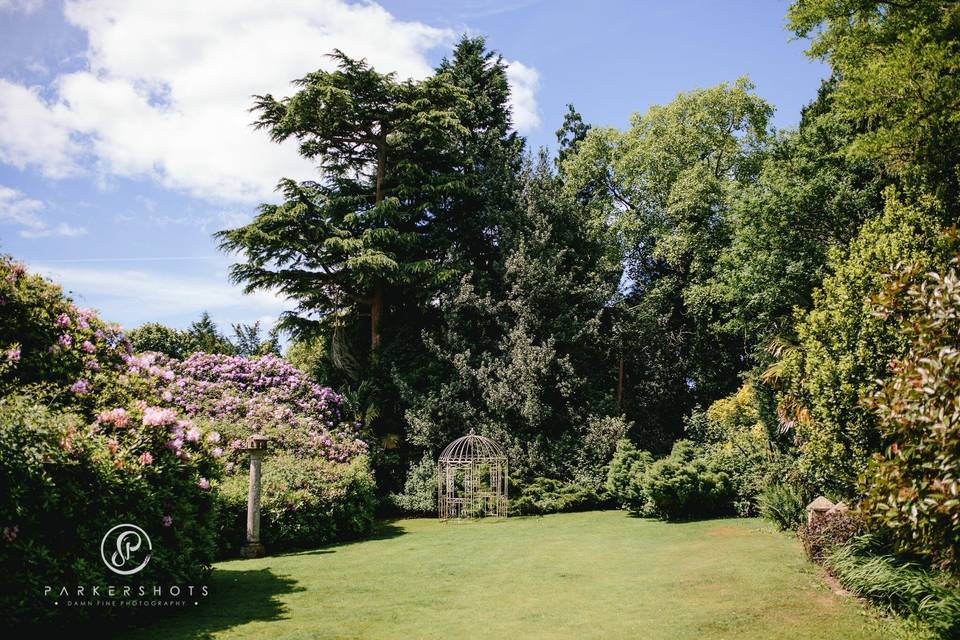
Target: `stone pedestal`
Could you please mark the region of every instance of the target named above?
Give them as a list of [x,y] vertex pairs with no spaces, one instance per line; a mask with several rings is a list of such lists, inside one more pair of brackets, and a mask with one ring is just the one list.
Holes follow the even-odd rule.
[[246,536],[247,542],[240,550],[241,556],[245,558],[262,557],[265,553],[265,549],[260,540],[260,506],[261,484],[261,468],[263,457],[266,451],[267,440],[262,436],[256,435],[250,438],[247,449],[250,455],[250,463]]
[[263,544],[258,542],[249,542],[241,547],[240,552],[241,557],[246,558],[257,558],[265,556],[265,548]]

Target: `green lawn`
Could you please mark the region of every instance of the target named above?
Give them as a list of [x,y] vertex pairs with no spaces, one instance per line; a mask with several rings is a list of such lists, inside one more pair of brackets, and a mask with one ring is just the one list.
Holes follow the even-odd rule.
[[375,539],[305,552],[255,560],[238,560],[218,564],[210,582],[211,594],[200,606],[131,636],[139,638],[612,638],[679,639],[764,638],[831,639],[886,638],[894,634],[890,623],[874,618],[856,598],[835,595],[823,582],[821,570],[805,561],[797,541],[758,520],[729,519],[676,524],[633,518],[621,512],[593,512],[455,524],[423,519],[399,521],[385,526]]

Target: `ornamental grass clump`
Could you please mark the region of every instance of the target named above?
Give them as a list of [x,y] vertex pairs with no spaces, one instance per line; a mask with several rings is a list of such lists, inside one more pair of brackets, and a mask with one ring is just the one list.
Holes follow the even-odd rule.
[[891,611],[907,617],[942,638],[955,638],[960,636],[960,582],[946,574],[930,572],[918,564],[902,561],[894,556],[882,553],[876,539],[870,536],[863,536],[838,547],[825,557],[825,566],[840,582],[845,588],[858,595],[866,598]]

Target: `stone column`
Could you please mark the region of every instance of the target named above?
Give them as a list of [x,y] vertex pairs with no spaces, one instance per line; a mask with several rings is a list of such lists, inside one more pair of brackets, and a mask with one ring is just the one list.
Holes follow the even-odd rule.
[[262,557],[265,553],[265,549],[260,540],[260,505],[261,483],[261,467],[267,444],[267,438],[260,435],[254,435],[248,441],[247,451],[250,455],[250,469],[248,495],[246,536],[247,541],[240,551],[242,557],[249,558]]

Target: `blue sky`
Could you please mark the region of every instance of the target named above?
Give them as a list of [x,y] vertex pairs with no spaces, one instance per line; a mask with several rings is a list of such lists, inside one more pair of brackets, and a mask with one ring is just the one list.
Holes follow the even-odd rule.
[[335,47],[405,76],[422,77],[444,56],[460,33],[483,34],[510,64],[516,126],[534,147],[551,144],[569,101],[594,125],[625,126],[630,114],[670,100],[679,92],[749,75],[760,95],[776,106],[775,126],[795,126],[802,106],[812,99],[827,67],[802,55],[806,43],[794,41],[784,27],[786,1],[562,1],[402,0],[352,4],[341,0],[299,0],[272,4],[245,0],[166,1],[86,0],[65,3],[40,0],[0,0],[0,249],[62,283],[80,305],[97,308],[105,318],[131,328],[150,320],[183,327],[207,309],[218,323],[272,321],[289,305],[272,294],[245,296],[225,278],[231,258],[218,252],[210,233],[250,220],[258,203],[275,198],[271,189],[279,177],[310,178],[312,170],[289,145],[274,145],[249,127],[249,95],[256,92],[288,93],[288,81],[325,64],[323,54]]

